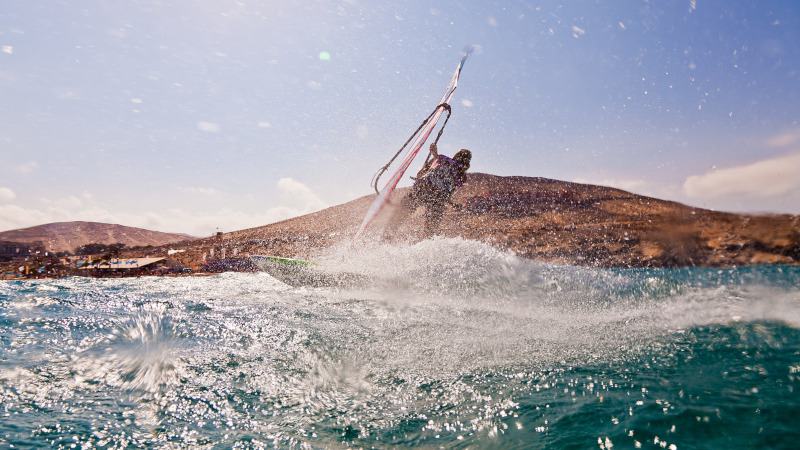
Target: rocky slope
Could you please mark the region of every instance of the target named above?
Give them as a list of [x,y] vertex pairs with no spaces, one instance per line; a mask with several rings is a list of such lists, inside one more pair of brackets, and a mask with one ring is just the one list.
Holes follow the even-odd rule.
[[[454,197],[454,201],[466,205],[461,211],[448,210],[442,223],[441,235],[488,242],[526,258],[568,264],[602,267],[654,267],[685,266],[723,267],[758,264],[800,264],[800,216],[781,215],[759,216],[716,212],[638,195],[612,188],[531,177],[505,177],[474,173]],[[215,237],[173,244],[168,248],[185,250],[172,256],[188,266],[202,267],[204,260],[239,257],[249,254],[268,254],[306,258],[312,258],[330,246],[350,241],[374,196],[367,196],[316,213],[260,227],[223,234]],[[400,235],[411,241],[421,239],[422,215],[420,210],[400,228]],[[361,244],[378,238],[388,215],[384,213],[368,230]],[[395,203],[406,191],[401,188],[391,200]]]
[[0,232],[0,241],[7,241],[25,243],[41,242],[46,250],[54,252],[73,251],[76,247],[91,243],[111,244],[116,243],[122,243],[129,247],[140,246],[159,246],[193,238],[186,235],[167,233],[126,226],[94,222],[74,221],[76,222],[65,222],[53,223],[15,230]]

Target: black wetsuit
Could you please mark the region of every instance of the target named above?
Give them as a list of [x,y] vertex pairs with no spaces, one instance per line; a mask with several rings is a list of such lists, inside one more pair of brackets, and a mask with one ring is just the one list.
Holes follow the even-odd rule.
[[425,173],[416,180],[409,193],[401,202],[401,206],[406,214],[411,214],[418,206],[425,206],[425,231],[427,236],[435,235],[444,213],[445,207],[456,188],[461,186],[466,180],[466,171],[461,165],[449,157],[438,155]]

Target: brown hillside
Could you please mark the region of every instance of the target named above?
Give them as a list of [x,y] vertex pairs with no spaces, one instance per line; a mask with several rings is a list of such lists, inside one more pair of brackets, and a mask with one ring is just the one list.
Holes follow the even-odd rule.
[[[756,216],[716,212],[638,195],[612,188],[529,177],[505,177],[474,173],[453,200],[466,206],[459,212],[448,209],[442,224],[441,235],[487,242],[526,258],[569,264],[603,267],[656,267],[688,265],[714,267],[762,264],[800,264],[800,216]],[[201,268],[203,259],[263,254],[310,258],[332,245],[351,240],[374,196],[368,196],[308,215],[260,227],[228,233],[217,237],[185,242],[170,247],[186,251],[173,256],[190,265]],[[422,224],[421,209],[400,230],[411,240],[419,239]],[[386,214],[369,227],[364,240],[374,239],[386,218]],[[395,203],[406,191],[400,188],[393,198]]]
[[53,223],[15,230],[0,232],[0,241],[8,241],[24,243],[30,243],[41,242],[46,250],[55,252],[72,251],[79,246],[91,243],[111,244],[116,243],[122,243],[129,247],[140,246],[159,246],[193,238],[184,235],[161,232],[126,226],[94,222],[74,221],[76,222],[65,222]]

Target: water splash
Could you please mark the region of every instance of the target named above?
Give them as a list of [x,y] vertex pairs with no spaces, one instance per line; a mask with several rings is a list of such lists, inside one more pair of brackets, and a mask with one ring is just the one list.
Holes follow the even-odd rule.
[[[800,347],[798,269],[779,267],[730,270],[600,270],[533,263],[473,242],[436,238],[413,246],[367,250],[354,260],[332,252],[319,261],[330,270],[361,271],[378,276],[393,268],[397,283],[352,290],[291,288],[264,274],[223,274],[215,277],[15,282],[0,285],[0,396],[5,436],[14,436],[18,445],[180,446],[311,447],[432,445],[489,447],[526,444],[555,447],[596,445],[599,439],[622,447],[655,440],[683,447],[698,440],[693,425],[709,436],[723,427],[729,435],[741,434],[755,418],[744,412],[719,418],[703,411],[715,404],[733,404],[748,411],[753,401],[798,411],[795,349]],[[775,420],[759,425],[774,438],[782,422]],[[732,400],[724,394],[740,391]]]
[[180,344],[180,338],[169,317],[163,314],[151,313],[140,313],[119,324],[98,342],[86,349],[79,349],[72,356],[76,378],[81,381],[94,382],[101,382],[110,386],[128,389],[139,389],[151,392],[157,392],[178,384],[181,372],[178,351]]

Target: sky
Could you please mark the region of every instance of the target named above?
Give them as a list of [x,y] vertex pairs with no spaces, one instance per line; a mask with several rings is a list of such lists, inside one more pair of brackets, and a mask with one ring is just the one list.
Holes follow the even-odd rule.
[[759,0],[489,1],[380,1],[130,0],[122,2],[99,0],[9,0],[0,4],[0,231],[53,222],[80,220],[114,223],[201,237],[263,225],[341,204],[372,193],[370,181],[434,108],[467,46],[473,47],[452,100],[452,116],[439,143],[440,153],[451,155],[461,147],[473,150],[472,171],[504,176],[529,176],[604,185],[718,211],[800,214],[800,2]]

